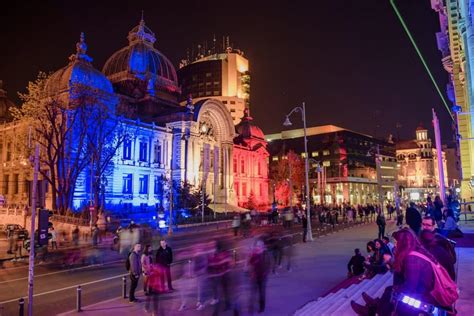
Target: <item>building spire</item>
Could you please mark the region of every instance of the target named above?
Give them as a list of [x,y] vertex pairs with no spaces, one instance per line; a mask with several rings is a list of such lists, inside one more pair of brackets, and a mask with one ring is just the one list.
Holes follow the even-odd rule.
[[129,33],[127,38],[128,38],[130,44],[132,44],[138,42],[144,42],[148,43],[152,45],[154,44],[156,40],[155,35],[150,29],[145,26],[144,16],[144,12],[142,9],[141,18],[139,24],[139,25],[132,29]]
[[76,43],[76,54],[72,55],[70,58],[71,61],[78,60],[83,60],[89,62],[93,60],[86,54],[87,50],[87,45],[85,41],[85,37],[84,32],[81,32],[79,42]]

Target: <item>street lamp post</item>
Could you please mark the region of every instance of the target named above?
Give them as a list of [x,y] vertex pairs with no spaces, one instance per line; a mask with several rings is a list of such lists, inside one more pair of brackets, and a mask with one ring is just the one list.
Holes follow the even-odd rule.
[[307,134],[306,121],[305,108],[305,104],[303,101],[302,106],[298,106],[292,109],[286,116],[285,122],[282,124],[285,126],[291,126],[292,124],[289,118],[294,112],[300,112],[302,116],[303,125],[304,133],[304,138],[305,160],[305,172],[306,192],[306,196],[307,218],[307,236],[306,240],[313,241],[312,231],[311,226],[310,201],[309,188],[309,159],[307,147]]
[[[372,156],[373,153],[375,157],[376,166],[377,180],[378,197],[378,201],[380,206],[380,209],[382,213],[384,212],[383,207],[383,195],[381,183],[382,179],[381,174],[381,164],[380,145],[378,144],[370,149],[369,148],[368,156]],[[376,150],[375,154],[370,151],[372,150],[374,149]]]

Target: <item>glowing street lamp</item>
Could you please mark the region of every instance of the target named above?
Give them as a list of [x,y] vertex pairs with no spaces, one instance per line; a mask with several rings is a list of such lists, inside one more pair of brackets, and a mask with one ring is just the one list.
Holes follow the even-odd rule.
[[307,132],[306,123],[305,108],[305,104],[303,101],[302,106],[298,106],[292,109],[288,115],[287,113],[285,120],[283,124],[286,128],[292,125],[292,123],[289,118],[292,114],[296,112],[300,112],[302,116],[304,135],[305,161],[305,171],[306,193],[306,198],[307,220],[307,236],[306,240],[313,241],[312,231],[311,226],[310,201],[309,184],[309,163],[307,145]]

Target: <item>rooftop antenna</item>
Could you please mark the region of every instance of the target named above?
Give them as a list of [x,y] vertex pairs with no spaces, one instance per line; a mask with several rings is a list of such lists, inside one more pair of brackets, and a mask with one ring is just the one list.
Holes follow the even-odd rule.
[[144,11],[142,8],[141,15],[141,21],[144,21]]
[[229,47],[230,45],[230,41],[229,36],[227,36],[226,41],[226,46]]
[[216,37],[214,33],[213,36],[213,44],[212,53],[215,54],[216,54]]
[[222,52],[225,52],[225,36],[222,36]]

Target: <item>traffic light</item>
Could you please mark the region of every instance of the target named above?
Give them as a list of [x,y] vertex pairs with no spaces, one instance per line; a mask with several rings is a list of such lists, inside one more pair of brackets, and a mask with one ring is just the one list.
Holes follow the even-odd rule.
[[45,209],[40,209],[39,211],[38,232],[38,244],[41,246],[46,245],[48,244],[48,240],[52,238],[52,236],[48,231],[53,225],[49,220],[49,219],[53,214],[53,212],[49,210]]

